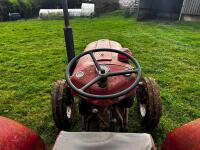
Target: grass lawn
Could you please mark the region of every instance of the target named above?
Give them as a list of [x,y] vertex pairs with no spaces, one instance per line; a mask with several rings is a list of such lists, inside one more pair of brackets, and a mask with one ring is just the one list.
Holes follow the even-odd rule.
[[[144,76],[150,76],[156,78],[160,86],[163,105],[163,115],[159,125],[152,134],[159,148],[168,132],[184,123],[200,117],[200,24],[196,23],[177,23],[155,22],[150,21],[144,22],[137,22],[131,18],[125,18],[119,13],[112,13],[101,17],[92,19],[82,18],[72,19],[71,24],[73,28],[75,44],[76,54],[80,53],[88,43],[103,38],[111,39],[119,42],[125,47],[129,47],[139,61],[142,67]],[[57,133],[52,119],[50,99],[50,95],[53,84],[56,80],[64,78],[66,62],[66,56],[63,32],[63,20],[53,20],[43,21],[34,19],[26,21],[6,22],[0,23],[0,115],[8,117],[18,121],[26,125],[39,133],[50,148],[56,137]],[[135,106],[130,110],[130,132],[143,132],[138,122]],[[79,123],[71,130],[75,131],[80,131],[79,125],[81,120],[78,118]]]

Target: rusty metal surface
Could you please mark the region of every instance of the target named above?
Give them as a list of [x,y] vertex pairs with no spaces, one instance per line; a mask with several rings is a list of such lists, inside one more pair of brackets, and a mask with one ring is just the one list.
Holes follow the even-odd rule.
[[3,150],[46,150],[45,145],[40,137],[34,132],[30,129],[17,122],[7,118],[0,116],[0,149]]
[[163,144],[162,150],[200,150],[200,118],[196,120],[195,120],[184,125],[180,127],[175,129],[171,132],[168,135],[166,139]]
[[[91,43],[87,45],[84,51],[93,50],[91,49],[105,48],[109,48],[113,49],[122,50],[123,52],[123,49],[121,45],[117,42],[106,39],[102,39]],[[98,60],[106,61],[107,64],[114,64],[118,63],[116,64],[121,65],[123,66],[126,65],[126,64],[119,62],[117,59],[118,54],[117,53],[107,52],[96,52],[95,54],[95,58]],[[78,66],[80,64],[85,64],[82,66],[86,65],[87,66],[91,64],[93,64],[93,62],[90,56],[88,55],[87,55],[83,57],[79,60]],[[99,62],[100,64],[102,63],[100,62]],[[103,62],[104,64],[106,63],[104,62]]]
[[[97,72],[92,59],[89,55],[85,55],[87,56],[84,56],[79,60],[77,65],[72,75],[71,79],[74,84],[77,88],[81,88],[82,87],[97,76]],[[100,95],[104,95],[113,94],[123,90],[130,86],[135,80],[135,76],[134,74],[128,77],[123,75],[110,77],[107,80],[108,85],[104,88],[100,88],[97,83],[91,86],[87,91],[89,93]],[[118,55],[117,53],[107,52],[96,52],[95,54],[95,58],[96,58],[99,64],[104,64],[108,67],[110,72],[124,71],[127,69],[132,67],[130,64],[122,62],[118,60]],[[85,51],[98,48],[110,48],[119,50],[123,51],[128,49],[123,49],[121,45],[118,43],[113,41],[107,40],[100,40],[91,43],[86,47]],[[103,106],[104,101],[97,102],[93,101],[92,103],[97,104],[101,103]],[[107,106],[110,103],[107,103],[110,101],[105,101]],[[124,98],[131,95],[129,94],[128,93]],[[122,97],[118,99],[121,101]],[[134,89],[132,93],[133,95],[134,91]],[[111,104],[113,103],[110,100]]]

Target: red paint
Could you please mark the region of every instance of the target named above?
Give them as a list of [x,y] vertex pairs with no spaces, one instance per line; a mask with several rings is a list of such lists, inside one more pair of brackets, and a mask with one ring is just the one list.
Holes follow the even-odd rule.
[[[128,62],[128,58],[126,56],[119,54],[118,55],[118,60],[124,62]],[[123,48],[122,51],[127,53],[132,56],[132,52],[127,48]]]
[[[72,75],[71,79],[74,85],[78,88],[80,88],[87,84],[90,81],[94,79],[97,75],[96,68],[90,55],[86,55],[81,58],[78,63]],[[108,83],[106,88],[103,88],[99,87],[97,83],[90,87],[86,92],[97,95],[107,95],[116,93],[124,90],[128,88],[135,80],[135,75],[133,74],[129,77],[127,77],[123,75],[111,77],[108,77],[107,82]],[[125,62],[122,62],[119,58],[117,53],[109,52],[95,52],[95,57],[99,64],[104,64],[108,66],[109,68],[109,72],[117,72],[124,71],[129,68],[132,68],[132,66]],[[122,48],[120,44],[109,40],[99,40],[88,45],[84,51],[87,51],[92,49],[101,48],[110,48],[125,51],[131,55],[132,53],[126,48]],[[95,100],[89,101],[88,99],[88,102],[99,106],[112,105],[112,104],[117,102],[122,99],[122,98],[119,97],[114,100],[113,99],[101,100]],[[123,99],[127,97],[134,94],[136,90],[134,90],[128,94],[124,96],[123,95]],[[84,72],[84,76],[80,77],[76,75],[79,71]],[[128,59],[123,57],[122,59]]]
[[0,116],[0,150],[45,150],[45,145],[40,137],[34,132],[30,129],[24,126],[17,122],[7,118]]
[[200,118],[196,120],[195,120],[184,125],[176,129],[169,133],[165,141],[164,141],[162,150],[200,150]]

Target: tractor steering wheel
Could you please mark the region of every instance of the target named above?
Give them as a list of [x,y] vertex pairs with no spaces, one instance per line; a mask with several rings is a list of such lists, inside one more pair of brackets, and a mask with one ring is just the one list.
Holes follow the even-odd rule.
[[[73,58],[69,63],[66,70],[66,80],[70,88],[71,88],[78,94],[87,98],[98,99],[111,99],[119,97],[124,95],[128,93],[137,86],[140,80],[141,76],[141,68],[139,64],[136,59],[128,54],[128,53],[114,49],[102,48],[100,49],[95,49],[83,52],[83,53]],[[133,73],[137,74],[136,80],[126,89],[122,91],[113,94],[105,95],[99,95],[91,94],[84,91],[86,90],[101,79],[113,76],[117,76],[122,75],[131,74]],[[78,88],[72,83],[71,79],[70,75],[71,77],[73,67],[79,59],[88,54],[91,56],[97,70],[98,76],[88,83],[81,88],[80,89]],[[128,58],[136,67],[137,68],[132,67],[130,70],[117,72],[106,72],[100,65],[96,59],[94,55],[95,52],[112,52],[120,54]]]

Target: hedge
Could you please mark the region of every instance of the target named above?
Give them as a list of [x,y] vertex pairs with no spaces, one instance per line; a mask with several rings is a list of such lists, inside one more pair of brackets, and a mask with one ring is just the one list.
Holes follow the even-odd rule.
[[[8,17],[9,12],[12,13],[20,13],[21,17],[24,18],[30,18],[36,16],[38,16],[39,9],[49,9],[62,8],[62,0],[0,0],[0,21],[10,20],[9,19],[9,15]],[[117,0],[68,0],[68,4],[69,8],[79,8],[81,7],[81,3],[86,2],[94,2],[95,4],[95,12],[97,16],[103,13],[114,10],[119,9],[119,1]]]
[[0,21],[10,20],[9,19],[9,15],[8,17],[9,12],[12,13],[20,13],[21,17],[25,18],[29,18],[32,17],[37,16],[38,12],[38,8],[30,1],[28,3],[24,1],[20,0],[15,1],[5,0],[1,0],[0,3]]

